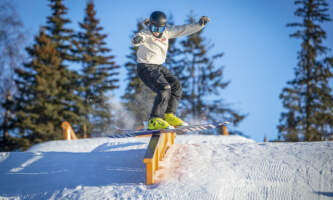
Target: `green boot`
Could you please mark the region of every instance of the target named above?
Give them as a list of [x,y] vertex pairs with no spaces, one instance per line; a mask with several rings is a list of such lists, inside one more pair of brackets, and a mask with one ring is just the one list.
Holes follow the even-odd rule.
[[152,130],[167,129],[173,129],[174,127],[172,126],[167,122],[161,118],[156,118],[158,117],[154,118],[153,118],[149,120],[148,125],[148,129]]
[[167,122],[171,125],[174,126],[186,126],[189,124],[185,122],[176,116],[172,113],[165,113],[164,117],[166,122]]

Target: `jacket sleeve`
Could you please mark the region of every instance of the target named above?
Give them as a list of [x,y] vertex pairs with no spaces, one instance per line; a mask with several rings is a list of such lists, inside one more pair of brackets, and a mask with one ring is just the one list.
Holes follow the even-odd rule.
[[[141,32],[136,33],[134,37],[132,38],[131,42],[134,47],[138,47],[138,46],[142,45],[145,39],[144,33],[140,31]],[[140,36],[143,37],[143,41],[139,42],[141,43],[136,44],[134,43],[134,39],[136,36]]]
[[204,26],[199,24],[187,24],[185,25],[177,26],[173,26],[168,28],[168,38],[173,38],[185,36],[190,35],[201,30]]

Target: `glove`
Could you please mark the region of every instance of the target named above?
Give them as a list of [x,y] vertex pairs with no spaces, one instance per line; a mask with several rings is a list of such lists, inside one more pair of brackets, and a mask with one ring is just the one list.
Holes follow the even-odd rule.
[[142,43],[144,38],[142,36],[138,35],[134,37],[132,41],[134,45],[135,44],[136,45],[141,43],[141,41]]
[[144,23],[144,25],[148,26],[150,23],[150,19],[148,18],[146,18],[143,23]]
[[211,19],[206,16],[202,16],[199,21],[199,24],[202,26],[207,24],[210,20]]

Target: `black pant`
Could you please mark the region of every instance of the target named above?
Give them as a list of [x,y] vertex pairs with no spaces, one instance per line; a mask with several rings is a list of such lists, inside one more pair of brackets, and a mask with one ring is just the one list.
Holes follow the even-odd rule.
[[143,82],[147,86],[157,94],[154,103],[150,117],[158,117],[163,118],[165,113],[176,113],[179,101],[181,97],[182,93],[182,89],[181,84],[177,77],[172,74],[168,69],[161,65],[152,64],[148,64],[138,63],[137,68],[138,75]]

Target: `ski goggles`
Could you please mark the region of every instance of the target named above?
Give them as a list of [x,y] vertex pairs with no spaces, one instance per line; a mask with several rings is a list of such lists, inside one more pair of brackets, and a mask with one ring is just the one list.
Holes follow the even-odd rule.
[[152,24],[151,25],[150,27],[152,32],[156,32],[163,33],[165,29],[165,26],[156,26]]

